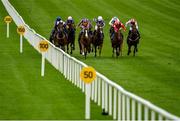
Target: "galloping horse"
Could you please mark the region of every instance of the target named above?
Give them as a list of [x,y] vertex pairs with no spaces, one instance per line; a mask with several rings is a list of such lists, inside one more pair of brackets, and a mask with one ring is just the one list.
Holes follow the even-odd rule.
[[67,45],[68,41],[67,42],[67,37],[64,32],[64,27],[63,23],[59,22],[61,23],[59,23],[57,29],[58,27],[57,31],[55,31],[54,37],[53,41],[54,39],[53,43],[55,46],[60,48],[65,51],[65,45]]
[[136,55],[134,54],[138,51],[137,46],[138,42],[139,44],[140,35],[137,29],[136,28],[135,24],[133,27],[132,25],[132,30],[127,38],[128,50],[127,56],[128,55],[131,53],[131,46],[134,46],[134,52],[133,50],[134,55],[133,53],[134,57]]
[[91,53],[90,52],[91,48],[90,47],[91,43],[91,39],[89,33],[89,29],[87,28],[85,28],[80,38],[80,50],[83,56],[84,54],[86,60],[87,52]]
[[72,50],[75,50],[75,28],[73,24],[67,24],[68,40],[66,41],[68,41],[67,48],[67,53],[70,53],[68,52],[69,50],[69,45],[70,43],[71,50],[70,54],[72,54]]
[[113,54],[112,56],[114,57],[114,50],[116,50],[116,56],[117,58],[120,54],[122,57],[122,48],[123,40],[123,36],[120,30],[118,29],[117,31],[113,31],[115,32],[114,35],[114,36],[111,42],[112,44],[113,52],[112,50]]
[[94,30],[93,34],[94,32],[94,35],[92,41],[93,47],[94,45],[95,53],[95,58],[96,56],[97,48],[98,46],[99,52],[99,56],[101,56],[101,51],[102,49],[104,36],[102,28],[100,25],[97,25],[97,30]]

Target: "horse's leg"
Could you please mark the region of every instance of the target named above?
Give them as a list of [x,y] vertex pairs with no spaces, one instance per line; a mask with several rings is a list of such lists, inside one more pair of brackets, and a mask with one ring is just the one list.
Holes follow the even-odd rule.
[[67,45],[67,52],[69,55],[69,42]]
[[70,44],[71,50],[70,54],[72,54],[73,49],[74,51],[73,44],[74,43],[70,43],[71,45]]
[[116,47],[116,57],[117,59],[120,54],[120,46],[118,47]]
[[91,52],[94,52],[95,45],[93,44],[92,43],[92,48]]
[[119,53],[121,57],[122,55],[122,51],[123,43],[121,43],[119,49]]
[[114,57],[114,48],[113,46],[112,57]]
[[72,41],[72,49],[75,50],[75,36],[74,34]]
[[137,44],[135,44],[134,47],[134,55],[135,57],[135,53],[137,52]]
[[131,46],[129,42],[128,45],[128,54],[127,54],[128,56],[131,52]]
[[95,44],[94,48],[95,46],[95,58],[96,56],[97,50],[97,46]]
[[136,45],[136,52],[138,52],[137,43]]
[[99,46],[99,56],[101,56],[102,44]]
[[85,58],[86,60],[87,52],[87,48],[85,46],[84,51]]
[[83,43],[80,44],[81,48],[80,52],[83,56],[84,54],[84,47]]

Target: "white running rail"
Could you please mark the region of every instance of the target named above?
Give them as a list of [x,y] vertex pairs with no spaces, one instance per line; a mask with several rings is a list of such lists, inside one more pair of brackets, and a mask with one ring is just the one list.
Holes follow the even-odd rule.
[[[123,120],[180,120],[180,118],[176,116],[171,114],[166,111],[143,99],[125,90],[120,86],[107,78],[101,74],[97,72],[97,77],[93,83],[91,85],[91,99],[100,106],[107,112],[114,118],[112,119]],[[48,51],[45,55],[46,59],[58,70],[62,73],[63,73],[66,79],[67,79],[73,84],[78,87],[83,91],[81,92],[85,92],[85,85],[82,80],[81,82],[80,76],[80,72],[82,68],[87,66],[87,65],[62,51],[62,50],[54,46],[53,44],[49,43],[50,47]],[[33,47],[38,51],[38,45],[39,41],[43,40],[47,40],[48,41],[47,39],[38,34],[26,24],[22,18],[14,8],[9,2],[8,0],[1,0],[10,16],[12,17],[17,26],[21,25],[25,26],[26,31],[24,36]]]

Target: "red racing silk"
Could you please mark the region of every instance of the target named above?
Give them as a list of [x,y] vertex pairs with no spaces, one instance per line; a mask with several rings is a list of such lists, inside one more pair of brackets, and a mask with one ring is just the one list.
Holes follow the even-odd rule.
[[123,23],[119,22],[115,22],[113,25],[114,31],[117,32],[121,29],[119,28],[123,28],[124,31],[126,31],[126,29]]

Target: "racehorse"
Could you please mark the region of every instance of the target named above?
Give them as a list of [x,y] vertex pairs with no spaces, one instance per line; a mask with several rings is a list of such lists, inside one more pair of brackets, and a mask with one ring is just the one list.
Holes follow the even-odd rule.
[[112,50],[113,54],[112,56],[114,57],[114,50],[116,50],[116,56],[117,58],[120,54],[122,57],[122,50],[123,40],[123,36],[120,30],[118,29],[116,32],[114,29],[114,36],[112,40],[111,40],[113,51]]
[[95,34],[93,36],[92,43],[94,47],[95,51],[95,56],[96,58],[97,48],[98,46],[99,52],[99,56],[101,56],[101,51],[102,49],[104,36],[102,28],[100,25],[97,25],[97,30],[94,30],[93,34]]
[[60,48],[65,51],[65,45],[67,45],[68,41],[67,40],[67,36],[65,34],[64,30],[64,26],[62,22],[61,22],[58,24],[57,31],[55,31],[53,42],[53,43],[55,46]]
[[67,48],[67,53],[69,53],[69,45],[70,43],[70,47],[71,49],[70,54],[72,54],[72,50],[75,50],[75,28],[73,24],[67,24],[68,40],[66,41],[68,41]]
[[128,55],[131,53],[131,46],[135,46],[134,47],[133,55],[135,56],[135,53],[139,51],[138,50],[137,46],[139,42],[140,36],[140,35],[137,29],[136,28],[135,24],[133,27],[132,25],[132,30],[129,34],[127,38],[128,50],[127,56]]
[[80,50],[83,56],[84,54],[86,60],[87,52],[89,52],[90,54],[91,48],[90,49],[91,42],[91,38],[90,37],[88,28],[85,28],[80,38]]

